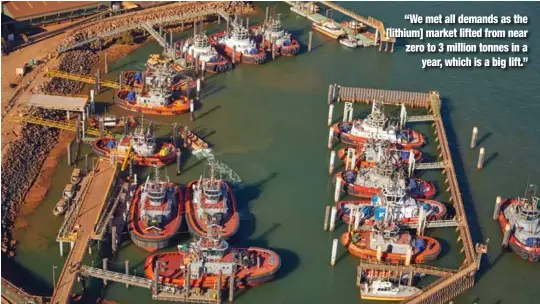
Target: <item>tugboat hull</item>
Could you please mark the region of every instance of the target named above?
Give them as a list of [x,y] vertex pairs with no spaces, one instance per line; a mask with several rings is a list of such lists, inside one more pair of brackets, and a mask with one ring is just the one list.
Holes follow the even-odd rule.
[[[362,148],[356,147],[355,150],[356,160],[355,169],[358,169],[360,167],[375,167],[377,162],[371,162],[363,160],[363,156],[364,152]],[[411,151],[414,155],[415,161],[418,162],[422,161],[423,156],[422,152],[418,150],[412,149],[401,149],[410,153]],[[338,150],[337,154],[340,159],[345,163],[346,161],[348,148],[343,148]],[[399,165],[408,165],[408,158],[401,158]]]
[[[359,197],[366,197],[370,198],[375,195],[381,195],[381,188],[370,187],[368,186],[357,185],[353,183],[348,183],[343,177],[341,181],[342,186],[342,190],[347,192],[348,194]],[[412,178],[418,186],[414,191],[408,191],[409,195],[414,198],[428,199],[434,197],[436,193],[436,189],[434,185],[427,181],[416,178]],[[341,172],[336,174],[336,177],[342,177],[343,172]],[[333,180],[335,185],[336,179]]]
[[[213,62],[207,61],[205,64],[205,68],[206,72],[213,73],[218,73],[227,72],[232,70],[232,66],[230,62],[225,58],[221,56],[220,56],[218,61]],[[184,55],[186,60],[191,62],[194,60],[193,56],[187,53],[184,54],[181,50],[176,50],[177,54],[180,56]],[[199,60],[199,65],[202,65],[203,60]],[[177,43],[177,45],[181,45],[182,41]]]
[[[508,243],[510,248],[518,255],[523,259],[533,262],[537,262],[540,261],[540,247],[531,247],[526,245],[521,242],[515,237],[512,231]],[[506,226],[509,222],[504,213],[504,210],[509,207],[513,204],[517,204],[518,202],[517,200],[507,199],[501,203],[498,219],[503,233],[504,234]]]
[[[370,138],[357,136],[354,136],[348,133],[342,132],[340,128],[341,123],[337,123],[332,126],[333,134],[336,139],[345,144],[350,145],[356,146],[365,144]],[[416,149],[420,148],[425,144],[425,140],[424,136],[420,133],[416,131],[412,130],[402,130],[402,132],[406,132],[412,140],[411,142],[405,143],[392,142],[393,144],[397,144],[405,149]]]
[[173,102],[167,106],[156,106],[150,107],[131,102],[126,98],[129,91],[125,90],[117,91],[116,96],[116,104],[120,107],[127,110],[131,111],[145,114],[162,115],[176,115],[188,112],[190,111],[190,105],[188,97],[183,97]]
[[[263,64],[266,60],[266,52],[264,49],[260,48],[256,54],[245,54],[239,51],[236,51],[235,57],[235,61],[250,64]],[[217,51],[226,56],[232,60],[234,50],[226,45],[221,44],[217,42],[217,38],[225,35],[225,32],[220,32],[209,36],[210,43],[215,47]]]

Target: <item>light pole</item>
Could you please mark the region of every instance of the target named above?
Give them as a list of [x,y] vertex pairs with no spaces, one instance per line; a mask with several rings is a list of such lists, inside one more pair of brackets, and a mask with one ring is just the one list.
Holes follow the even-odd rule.
[[55,265],[52,266],[53,280],[53,290],[56,284],[55,269],[58,267]]

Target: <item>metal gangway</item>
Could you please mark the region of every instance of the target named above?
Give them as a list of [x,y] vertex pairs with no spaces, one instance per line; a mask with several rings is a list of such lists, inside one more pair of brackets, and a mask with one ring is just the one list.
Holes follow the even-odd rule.
[[176,58],[176,52],[172,46],[173,45],[169,45],[163,36],[160,35],[153,27],[153,25],[147,22],[148,23],[143,23],[142,26],[151,36],[153,36],[156,41],[163,47],[165,56],[172,59]]
[[96,278],[113,281],[115,282],[146,288],[151,288],[152,284],[152,280],[140,277],[125,274],[93,267],[82,265],[78,273],[83,276],[90,276]]
[[[454,220],[437,220],[433,221],[426,221],[424,228],[438,228],[453,227],[457,227],[458,223]],[[403,228],[410,229],[414,229],[418,228],[418,223],[413,223],[409,224],[400,224],[399,226]]]
[[429,163],[419,163],[415,165],[415,170],[421,170],[440,169],[445,169],[446,167],[446,166],[445,162],[433,162]]
[[159,24],[184,21],[192,19],[200,18],[208,15],[215,14],[219,13],[214,10],[204,10],[202,11],[194,12],[190,12],[176,16],[173,16],[165,18],[156,18],[156,19],[139,23],[131,24],[127,26],[116,28],[110,31],[99,33],[98,35],[91,37],[87,37],[86,39],[72,44],[57,48],[58,53],[60,53],[83,46],[90,43],[110,37],[116,36],[126,31],[134,30],[138,28],[144,28],[145,25],[149,25],[152,27]]
[[417,116],[410,116],[407,118],[407,122],[427,122],[434,121],[434,119],[432,115],[421,115]]
[[230,183],[236,185],[240,184],[242,180],[238,174],[234,172],[231,168],[224,163],[217,160],[214,155],[212,149],[206,148],[207,149],[195,150],[194,149],[193,154],[198,160],[205,159],[208,164],[213,164],[215,171],[226,179]]

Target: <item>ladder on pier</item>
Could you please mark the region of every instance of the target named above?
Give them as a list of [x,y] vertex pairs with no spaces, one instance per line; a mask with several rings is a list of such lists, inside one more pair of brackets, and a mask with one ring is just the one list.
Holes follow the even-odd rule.
[[416,170],[421,170],[440,169],[445,169],[446,167],[446,166],[445,162],[432,162],[430,163],[420,163],[416,164],[415,169]]

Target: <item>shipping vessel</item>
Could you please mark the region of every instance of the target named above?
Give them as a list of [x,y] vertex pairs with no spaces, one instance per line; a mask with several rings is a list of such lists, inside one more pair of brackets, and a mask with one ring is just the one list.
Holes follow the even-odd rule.
[[169,143],[163,143],[157,153],[157,144],[153,133],[149,126],[146,132],[142,121],[132,135],[124,136],[118,140],[108,136],[96,139],[92,145],[93,150],[98,156],[111,157],[111,152],[115,154],[117,161],[121,163],[128,153],[134,163],[142,166],[157,165],[165,165],[174,161],[176,157],[176,152],[174,146]]
[[236,21],[231,23],[232,31],[217,33],[210,36],[210,43],[220,52],[226,54],[229,58],[233,59],[233,53],[235,53],[234,59],[233,61],[251,64],[263,64],[266,60],[266,52],[262,47],[258,47],[255,39],[247,28],[239,24]]
[[332,20],[331,21],[319,22],[313,22],[312,27],[312,28],[328,37],[335,39],[339,39],[341,37],[345,36],[346,34],[338,23]]
[[152,252],[167,247],[175,236],[183,221],[184,205],[182,194],[179,186],[169,181],[160,180],[158,167],[156,166],[154,180],[148,176],[146,181],[143,185],[139,186],[129,207],[130,212],[129,227],[131,240],[138,246],[144,249]]
[[400,231],[398,226],[391,222],[387,222],[383,220],[376,223],[371,230],[363,231],[356,230],[343,233],[341,237],[341,242],[348,250],[352,254],[363,259],[372,260],[377,260],[377,254],[381,261],[392,263],[401,263],[406,261],[408,253],[410,256],[410,262],[414,264],[417,263],[422,263],[436,259],[440,253],[441,249],[440,243],[436,239],[425,236],[414,236],[406,231]]
[[425,142],[424,136],[418,132],[407,129],[403,129],[404,121],[403,113],[400,121],[395,121],[388,118],[383,112],[379,103],[373,101],[372,111],[365,120],[354,120],[350,122],[341,122],[332,126],[333,134],[337,139],[346,144],[353,145],[360,145],[370,139],[385,140],[393,144],[397,144],[406,149],[414,149],[422,147]]
[[361,285],[360,292],[361,298],[365,300],[371,300],[394,301],[403,301],[413,297],[421,293],[422,290],[413,286],[402,285],[393,283],[389,281],[385,281],[378,279],[373,281],[364,283]]
[[177,50],[177,54],[181,56],[185,56],[186,60],[192,62],[195,58],[199,57],[199,66],[204,63],[206,72],[217,73],[230,71],[232,67],[231,63],[223,56],[218,53],[213,45],[210,44],[210,40],[205,33],[200,33],[186,40],[178,42],[177,45],[181,48]]
[[377,219],[377,214],[388,213],[387,217],[399,225],[408,225],[418,223],[419,215],[429,221],[443,220],[447,213],[447,209],[445,205],[439,201],[423,199],[416,199],[406,195],[404,189],[397,187],[391,188],[384,188],[380,196],[375,194],[371,199],[355,200],[347,200],[338,202],[336,205],[339,214],[344,222],[351,225],[355,223],[358,216],[360,225],[374,225]]
[[278,14],[274,17],[269,17],[269,20],[261,27],[257,26],[253,27],[254,31],[261,41],[265,49],[271,49],[272,43],[275,43],[276,49],[276,55],[290,56],[294,56],[299,52],[300,46],[297,40],[291,38],[291,34],[287,33],[284,29],[280,18],[280,14]]
[[[532,262],[538,262],[540,259],[540,198],[536,197],[537,185],[530,184],[527,188],[524,198],[508,199],[501,203],[500,210],[498,214],[498,219],[501,227],[504,233],[510,233],[508,243],[511,249],[521,257]],[[504,232],[508,224],[510,228],[510,232]]]
[[351,195],[371,198],[372,196],[380,194],[383,188],[387,188],[398,187],[404,189],[409,196],[416,198],[430,198],[434,196],[436,192],[435,187],[432,183],[418,178],[406,178],[402,168],[394,167],[388,160],[377,163],[375,167],[360,167],[359,170],[347,170],[337,173],[335,177],[341,177],[341,183],[345,191]]
[[[338,157],[348,165],[348,168],[358,169],[360,167],[374,167],[378,161],[382,161],[387,157],[393,165],[399,167],[399,166],[408,165],[410,157],[411,152],[416,162],[421,162],[423,155],[419,150],[411,149],[402,149],[397,145],[387,141],[373,140],[367,140],[365,143],[351,148],[343,148],[337,151]],[[354,166],[350,163],[354,161]]]
[[214,227],[216,232],[224,239],[228,239],[234,235],[238,230],[240,223],[240,219],[236,207],[235,197],[231,189],[227,183],[220,178],[215,178],[214,164],[210,164],[210,177],[204,179],[202,175],[199,180],[195,180],[189,183],[186,190],[186,217],[189,230],[194,236],[203,237],[207,234],[210,227]]
[[[215,288],[218,283],[221,289],[227,288],[227,280],[233,275],[236,289],[260,285],[273,279],[282,264],[278,254],[271,250],[255,247],[251,247],[243,249],[230,248],[228,242],[212,235],[208,235],[186,246],[178,246],[178,251],[160,253],[149,256],[145,262],[145,276],[154,281],[157,269],[159,275],[158,280],[163,283],[185,286],[185,280],[189,277],[190,287]],[[221,273],[221,282],[218,281]]]

